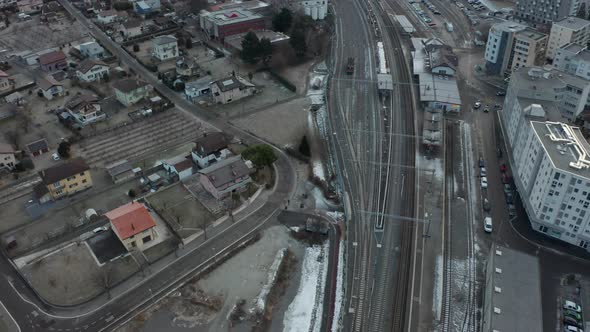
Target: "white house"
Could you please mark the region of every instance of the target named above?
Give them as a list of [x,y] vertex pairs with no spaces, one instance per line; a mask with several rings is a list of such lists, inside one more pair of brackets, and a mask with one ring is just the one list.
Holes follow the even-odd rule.
[[185,94],[188,101],[195,102],[199,96],[207,95],[211,93],[211,88],[212,76],[205,76],[197,80],[190,82],[185,83]]
[[161,61],[172,59],[178,57],[178,49],[177,40],[174,36],[168,35],[164,35],[162,36],[158,36],[153,39],[153,44],[152,55],[157,59]]
[[216,103],[220,103],[224,104],[250,96],[256,93],[256,89],[255,85],[249,82],[243,78],[239,76],[231,76],[211,83],[211,91],[214,99]]
[[86,59],[80,63],[76,71],[76,75],[80,81],[88,82],[92,82],[97,81],[102,79],[109,74],[109,67],[104,63],[100,61],[90,60],[92,59]]
[[98,13],[97,16],[96,20],[100,23],[105,24],[109,24],[115,22],[117,18],[117,11],[113,9],[109,10],[105,10]]
[[84,57],[89,58],[95,60],[97,60],[104,57],[105,55],[105,51],[103,47],[95,41],[92,41],[80,44],[79,49],[80,47],[80,52]]
[[14,81],[8,74],[3,71],[0,70],[0,92],[8,91],[8,90],[12,89],[14,85]]
[[4,169],[9,171],[13,170],[16,164],[15,151],[12,145],[4,143],[0,143],[0,170]]
[[117,100],[126,106],[132,105],[149,96],[148,84],[142,81],[134,79],[124,79],[114,83],[113,86]]
[[211,133],[206,133],[195,141],[196,145],[191,154],[194,162],[201,168],[205,168],[212,164],[227,158],[229,156],[231,156],[231,152],[227,149],[229,142],[228,138],[221,132],[213,132]]
[[193,164],[191,159],[184,156],[179,156],[162,162],[162,165],[169,174],[178,176],[179,180],[183,180],[189,177],[193,174]]
[[63,85],[55,80],[52,76],[46,76],[46,77],[38,79],[36,83],[43,95],[47,100],[52,100],[53,98],[63,96],[65,92]]
[[126,38],[130,38],[135,37],[141,35],[143,31],[142,30],[143,26],[142,25],[142,21],[135,19],[129,19],[128,21],[121,23],[118,30],[122,37]]
[[106,114],[102,111],[101,106],[99,102],[97,97],[92,95],[79,95],[74,97],[65,104],[65,109],[77,122],[83,126],[96,122],[104,120],[106,118]]

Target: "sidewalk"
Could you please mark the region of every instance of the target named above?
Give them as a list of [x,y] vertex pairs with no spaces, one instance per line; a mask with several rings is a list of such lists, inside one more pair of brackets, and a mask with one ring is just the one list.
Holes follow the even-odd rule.
[[1,301],[0,303],[0,332],[16,332],[16,331],[20,332],[21,330],[19,326],[16,322],[12,316],[7,310],[3,303]]

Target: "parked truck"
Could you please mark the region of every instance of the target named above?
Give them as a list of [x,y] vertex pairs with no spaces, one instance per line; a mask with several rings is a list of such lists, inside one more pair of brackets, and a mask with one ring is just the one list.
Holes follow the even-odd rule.
[[349,75],[352,75],[354,72],[354,59],[353,57],[349,57],[347,63],[346,73]]
[[454,28],[452,23],[448,22],[445,22],[445,26],[448,32],[453,32]]

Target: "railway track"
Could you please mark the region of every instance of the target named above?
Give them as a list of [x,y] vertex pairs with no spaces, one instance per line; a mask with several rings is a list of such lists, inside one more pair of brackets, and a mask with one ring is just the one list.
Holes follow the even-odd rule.
[[[453,252],[462,249],[453,247],[453,238],[461,229],[456,230],[452,222],[454,218],[453,210],[454,196],[457,190],[456,185],[460,178],[465,179],[465,193],[466,197],[472,197],[472,193],[476,190],[473,182],[474,176],[470,165],[473,165],[470,141],[463,130],[463,122],[446,119],[445,124],[444,138],[445,146],[444,160],[445,166],[445,173],[444,190],[446,199],[444,203],[446,207],[443,228],[443,243],[444,247],[443,260],[443,301],[441,311],[441,331],[446,332],[460,331],[465,332],[474,332],[478,330],[477,325],[476,275],[474,229],[473,221],[475,217],[473,213],[473,206],[465,206],[465,238],[467,242],[465,257],[465,270],[462,274],[457,261],[453,260]],[[460,175],[456,171],[454,161],[458,157],[465,162]],[[476,204],[470,199],[466,199],[465,204]],[[456,299],[464,299],[464,303]],[[456,136],[460,136],[458,142]]]

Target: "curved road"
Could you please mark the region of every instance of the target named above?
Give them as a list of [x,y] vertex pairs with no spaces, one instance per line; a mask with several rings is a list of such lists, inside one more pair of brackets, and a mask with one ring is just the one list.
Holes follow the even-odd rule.
[[[110,300],[100,297],[84,305],[73,308],[58,308],[42,303],[28,287],[5,257],[0,258],[0,268],[7,282],[0,282],[0,296],[2,302],[22,331],[98,331],[109,330],[134,316],[139,310],[157,300],[180,285],[196,271],[204,267],[221,254],[227,252],[254,234],[268,220],[277,216],[293,193],[296,175],[288,157],[277,148],[278,159],[275,163],[277,174],[277,184],[274,189],[274,193],[269,200],[259,207],[251,207],[247,215],[214,234],[204,243],[179,250],[180,258],[140,282],[140,286],[114,294]],[[208,123],[212,127],[240,138],[245,144],[266,143],[260,139],[242,131],[228,123],[217,119],[208,112],[188,102],[158,81],[156,77],[142,66],[65,0],[60,0],[61,5],[74,17],[90,30],[92,35],[113,54],[117,55],[119,59],[162,94],[174,102],[179,110]]]

